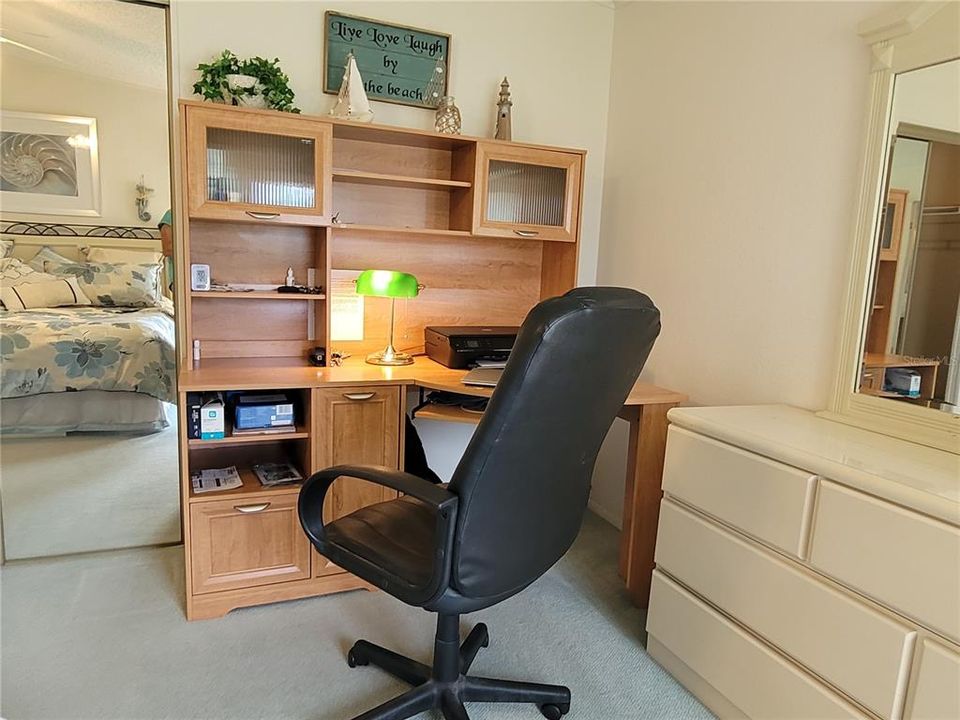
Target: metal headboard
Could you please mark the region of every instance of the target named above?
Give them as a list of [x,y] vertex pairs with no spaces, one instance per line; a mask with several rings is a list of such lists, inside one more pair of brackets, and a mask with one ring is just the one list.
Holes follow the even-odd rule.
[[0,221],[0,233],[29,236],[88,237],[155,240],[160,238],[159,230],[154,228],[134,226],[87,225],[77,224],[45,223],[12,221]]

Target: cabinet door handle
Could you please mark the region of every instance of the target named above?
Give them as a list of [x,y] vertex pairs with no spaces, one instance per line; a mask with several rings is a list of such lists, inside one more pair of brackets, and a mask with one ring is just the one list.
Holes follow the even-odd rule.
[[376,392],[350,393],[345,392],[343,395],[347,399],[355,401],[363,401],[368,400],[372,398],[376,395]]
[[539,234],[538,231],[528,230],[523,230],[515,229],[513,232],[517,235],[523,237],[535,237]]
[[242,505],[235,505],[234,509],[239,512],[249,514],[258,513],[263,511],[270,507],[271,503],[266,501],[265,503]]
[[276,219],[281,214],[277,213],[260,212],[250,211],[246,211],[247,215],[255,219],[262,220],[267,220]]

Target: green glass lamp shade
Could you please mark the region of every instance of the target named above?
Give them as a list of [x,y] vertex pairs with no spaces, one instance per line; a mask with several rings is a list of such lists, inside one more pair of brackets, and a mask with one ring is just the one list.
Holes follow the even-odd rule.
[[368,296],[387,297],[391,299],[390,318],[390,332],[388,345],[383,351],[369,355],[366,360],[369,364],[394,366],[411,364],[415,361],[410,355],[396,350],[393,343],[395,299],[417,297],[420,288],[416,277],[409,273],[387,270],[363,270],[356,280],[356,291],[358,295]]
[[419,292],[419,286],[416,277],[411,274],[397,271],[385,270],[364,270],[358,277],[356,283],[356,294],[367,296],[375,296],[395,298],[407,298],[416,297]]

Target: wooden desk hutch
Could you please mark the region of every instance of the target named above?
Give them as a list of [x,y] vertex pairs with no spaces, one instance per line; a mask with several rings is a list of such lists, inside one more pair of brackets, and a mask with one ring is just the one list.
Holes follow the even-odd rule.
[[[362,356],[385,345],[389,300],[367,297],[363,340],[330,340],[331,304],[328,296],[254,292],[190,291],[190,264],[208,264],[215,283],[279,286],[289,266],[301,283],[313,268],[316,281],[329,292],[332,270],[393,269],[413,273],[426,287],[418,298],[403,303],[398,314],[397,347],[415,352],[423,347],[423,325],[518,324],[539,300],[568,291],[576,280],[584,152],[289,114],[180,101],[186,220],[177,282],[184,291],[178,318],[186,324],[179,379],[182,457],[182,499],[188,619],[216,617],[234,608],[363,587],[363,582],[332,565],[313,551],[299,526],[296,509],[298,486],[262,487],[250,468],[257,462],[288,460],[306,474],[339,463],[402,464],[405,390],[444,370],[422,359],[408,369],[365,366]],[[186,393],[240,389],[285,390],[299,408],[297,432],[281,435],[244,435],[215,440],[187,439]],[[331,518],[389,497],[380,487],[351,480],[334,488],[328,509]],[[241,489],[194,495],[190,472],[236,464],[245,483]],[[313,368],[306,358],[315,345],[350,352],[354,358],[340,368]],[[200,340],[201,361],[192,361],[193,341]]]

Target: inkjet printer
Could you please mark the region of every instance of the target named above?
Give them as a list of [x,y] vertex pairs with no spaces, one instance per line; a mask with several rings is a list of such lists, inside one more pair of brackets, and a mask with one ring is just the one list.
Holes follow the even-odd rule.
[[516,339],[519,327],[513,326],[484,326],[434,327],[425,327],[425,350],[428,357],[447,367],[455,369],[464,369],[481,360],[506,361]]

